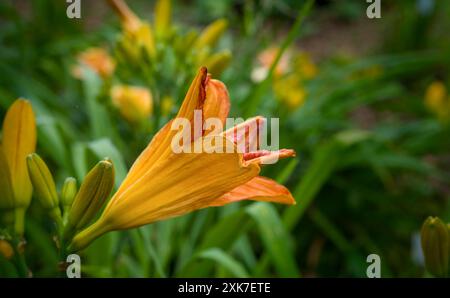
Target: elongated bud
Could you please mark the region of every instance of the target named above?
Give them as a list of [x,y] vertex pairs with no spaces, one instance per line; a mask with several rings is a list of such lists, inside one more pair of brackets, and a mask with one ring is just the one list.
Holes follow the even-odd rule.
[[47,166],[40,156],[35,153],[33,153],[27,156],[27,163],[29,175],[33,186],[34,192],[43,207],[48,211],[50,216],[59,224],[61,223],[61,212],[59,208],[59,201],[54,180]]
[[61,190],[61,202],[64,209],[65,210],[69,210],[72,205],[72,204],[77,192],[77,186],[76,179],[72,177],[68,177],[65,181]]
[[36,196],[39,200],[45,209],[52,209],[59,206],[57,191],[56,193],[56,187],[52,176],[47,166],[40,156],[35,153],[33,153],[27,156],[27,164],[30,177],[33,187],[34,192]]
[[13,187],[16,207],[22,207],[27,208],[31,199],[32,188],[27,169],[26,160],[27,155],[35,151],[36,139],[36,127],[34,114],[30,103],[26,100],[22,99],[17,99],[8,110],[4,119],[3,126],[2,146],[5,157],[8,163]]
[[226,51],[221,52],[213,54],[214,55],[209,56],[203,64],[208,68],[208,72],[214,77],[217,77],[221,75],[223,71],[227,68],[230,63],[232,57],[230,51],[226,50]]
[[17,99],[11,106],[6,113],[3,124],[2,137],[2,143],[4,155],[8,164],[14,196],[14,229],[16,234],[21,236],[24,232],[26,210],[30,204],[32,193],[32,186],[29,177],[26,162],[26,156],[35,151],[36,141],[36,130],[35,117],[30,102],[24,99]]
[[422,248],[425,259],[426,268],[430,273],[436,277],[446,277],[448,274],[449,252],[449,233],[447,225],[444,223],[437,217],[428,217],[422,226],[421,235],[421,240]]
[[12,245],[7,241],[3,239],[0,239],[0,255],[2,255],[5,259],[9,260],[13,257],[14,253],[14,251]]
[[201,49],[207,47],[211,48],[215,46],[217,42],[220,38],[228,26],[228,21],[224,19],[219,19],[209,25],[209,26],[205,28],[197,40],[195,44],[195,47],[200,50]]
[[112,162],[108,160],[103,160],[98,163],[86,176],[73,202],[69,215],[67,229],[65,233],[66,238],[71,237],[74,232],[87,226],[92,221],[103,206],[112,190],[114,183],[114,170]]
[[165,37],[170,29],[171,21],[171,0],[158,0],[155,6],[155,26],[156,34],[160,37]]

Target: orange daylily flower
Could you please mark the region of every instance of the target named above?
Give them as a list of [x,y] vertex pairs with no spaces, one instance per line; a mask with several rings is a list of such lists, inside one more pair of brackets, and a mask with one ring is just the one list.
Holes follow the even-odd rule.
[[[261,151],[240,153],[237,149],[239,139],[233,132],[240,128],[245,129],[251,125],[259,126],[263,121],[263,117],[255,117],[218,135],[214,135],[208,131],[203,131],[202,135],[196,139],[192,139],[190,145],[195,146],[198,142],[202,143],[205,149],[203,153],[173,153],[171,146],[172,139],[178,132],[171,129],[172,120],[157,133],[147,147],[136,160],[122,184],[107,205],[98,221],[75,236],[69,250],[76,251],[85,247],[95,239],[108,231],[132,228],[180,215],[199,209],[214,206],[221,206],[229,203],[246,199],[275,202],[295,205],[295,201],[288,189],[272,180],[259,176],[261,164],[267,159],[275,157],[282,158],[296,155],[294,151],[283,149],[277,152]],[[207,70],[203,67],[199,71],[189,89],[177,116],[194,122],[194,110],[202,110],[204,120],[213,117],[218,118],[224,123],[229,111],[230,104],[227,90],[222,82],[211,79],[207,74]],[[232,148],[232,153],[205,153],[220,146]],[[245,140],[245,148],[251,148],[258,140],[256,136],[251,136]]]

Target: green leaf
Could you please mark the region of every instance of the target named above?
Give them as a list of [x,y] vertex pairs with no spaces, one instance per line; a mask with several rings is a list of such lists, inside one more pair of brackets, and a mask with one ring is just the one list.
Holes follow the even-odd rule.
[[327,180],[336,166],[338,158],[339,144],[336,142],[330,142],[318,148],[314,154],[313,159],[305,175],[302,176],[299,185],[293,190],[293,195],[297,202],[297,204],[288,208],[283,215],[283,221],[289,231],[291,229],[299,222],[305,211],[309,206],[322,186]]
[[228,254],[222,250],[216,248],[212,248],[201,252],[195,257],[202,259],[206,259],[211,260],[215,262],[224,267],[228,271],[233,275],[231,277],[245,278],[249,277],[249,275],[245,268],[236,260]]
[[[212,248],[218,248],[224,251],[228,250],[247,229],[251,223],[250,217],[246,214],[244,209],[240,209],[240,210],[224,217],[219,220],[215,225],[208,229],[201,243],[197,248],[196,252],[206,250]],[[196,257],[192,257],[181,269],[177,275],[184,277],[193,277],[206,276],[212,269],[211,263],[201,262],[194,262]]]
[[253,204],[247,208],[247,212],[250,214],[257,224],[259,232],[266,250],[270,256],[277,272],[279,277],[297,277],[301,275],[298,269],[292,247],[290,242],[291,240],[289,235],[285,229],[285,227],[275,208],[271,204],[263,202],[259,202]]

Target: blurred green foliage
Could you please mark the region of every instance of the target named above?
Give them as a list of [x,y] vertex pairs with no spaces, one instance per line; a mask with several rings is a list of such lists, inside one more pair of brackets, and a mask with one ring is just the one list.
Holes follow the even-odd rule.
[[[173,21],[181,32],[204,27],[216,18],[227,18],[231,26],[217,46],[219,51],[229,49],[233,55],[231,64],[219,78],[228,86],[232,103],[231,117],[258,115],[280,118],[280,143],[282,148],[294,148],[299,156],[294,160],[280,162],[263,173],[288,186],[297,201],[297,205],[289,207],[253,202],[237,203],[221,208],[211,208],[129,231],[110,233],[98,240],[82,254],[83,275],[100,277],[171,276],[243,277],[346,276],[365,277],[367,255],[375,253],[381,256],[383,277],[424,277],[423,260],[416,240],[423,220],[429,215],[437,215],[448,221],[450,217],[450,125],[425,108],[424,95],[430,83],[440,80],[449,88],[450,46],[448,37],[450,5],[447,1],[396,1],[384,6],[381,20],[367,20],[361,1],[318,1],[302,23],[300,17],[305,1],[173,1]],[[140,72],[118,52],[118,21],[106,5],[95,4],[95,11],[85,0],[82,20],[67,19],[65,2],[37,0],[32,1],[1,1],[0,9],[0,119],[17,96],[30,99],[37,115],[38,131],[38,152],[47,162],[60,190],[66,176],[82,178],[98,160],[108,155],[115,164],[117,186],[125,176],[128,168],[154,134],[175,112],[196,69],[178,68],[186,61],[173,54],[171,44],[161,44],[159,64],[144,62]],[[309,51],[318,65],[318,75],[302,83],[306,98],[303,105],[293,108],[278,100],[269,74],[261,83],[252,80],[252,72],[257,66],[256,54],[271,46],[297,51],[305,45],[311,36],[321,35],[322,22],[331,22],[337,28],[342,21],[355,26],[372,21],[380,30],[376,38],[367,31],[366,39],[377,38],[371,52],[358,54],[332,50],[324,57],[315,57],[314,50]],[[137,83],[150,89],[158,105],[165,94],[171,96],[174,107],[165,116],[157,106],[146,126],[137,128],[123,120],[111,104],[108,90],[114,82]],[[27,215],[26,238],[26,258],[35,276],[54,276],[59,256],[52,240],[52,228],[41,207],[34,199]],[[73,77],[72,68],[77,62],[77,54],[91,47],[107,47],[115,59],[121,61],[116,74],[110,79],[103,79],[88,70],[81,81]],[[153,18],[153,5],[133,0],[133,6],[142,19]],[[3,258],[0,262],[0,276],[15,276],[14,270]],[[342,29],[336,32],[344,37],[353,33]],[[323,38],[321,47],[327,48],[327,40]]]

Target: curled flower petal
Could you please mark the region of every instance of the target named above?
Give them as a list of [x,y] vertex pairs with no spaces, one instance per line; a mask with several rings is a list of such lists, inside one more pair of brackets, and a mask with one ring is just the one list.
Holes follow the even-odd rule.
[[292,205],[296,203],[290,192],[287,188],[268,178],[258,176],[244,184],[239,186],[210,203],[210,206],[222,206],[234,202],[244,200],[252,200],[272,202]]
[[266,164],[272,164],[281,159],[289,157],[295,157],[295,151],[291,149],[283,149],[275,151],[262,150],[254,152],[244,153],[244,159],[247,163]]
[[[221,82],[217,80],[212,79],[208,79],[206,87],[206,97],[203,109],[203,120],[205,121],[211,118],[216,118],[220,120],[222,124],[222,128],[224,126],[230,110],[230,104],[229,95],[225,85]],[[203,133],[206,135],[209,134],[212,130],[207,130]]]
[[223,134],[234,142],[238,148],[239,152],[246,153],[259,150],[259,141],[263,131],[266,120],[264,117],[258,116],[249,119],[233,127],[226,130]]

